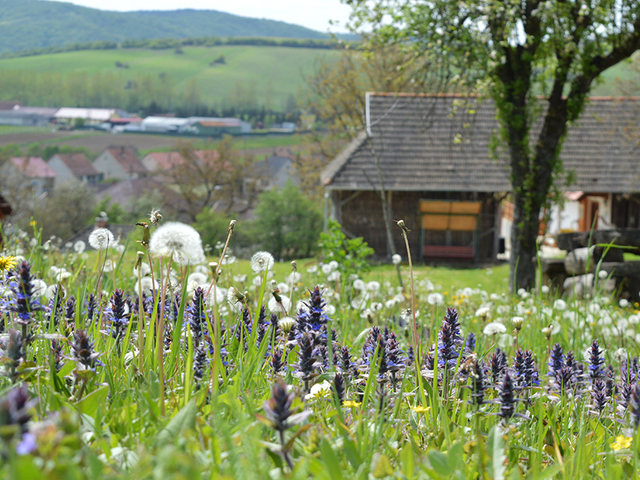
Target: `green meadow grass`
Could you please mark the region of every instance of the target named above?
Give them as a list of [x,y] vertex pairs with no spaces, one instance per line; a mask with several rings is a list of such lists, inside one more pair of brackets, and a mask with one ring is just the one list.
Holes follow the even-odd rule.
[[[0,59],[0,69],[38,73],[43,72],[63,74],[109,72],[119,75],[126,81],[144,75],[155,77],[165,74],[173,79],[176,93],[185,91],[190,80],[197,82],[201,95],[201,100],[210,105],[223,105],[225,99],[240,100],[252,90],[259,104],[264,104],[278,110],[282,108],[289,95],[296,96],[304,87],[303,74],[311,74],[320,58],[330,59],[338,57],[339,51],[280,47],[236,46],[220,46],[216,47],[183,47],[183,54],[175,54],[173,50],[124,49],[68,52],[30,57]],[[208,65],[220,55],[224,55],[227,64],[212,66]],[[129,68],[116,68],[116,62],[128,64]]]
[[[270,273],[256,275],[246,259],[223,265],[217,284],[248,293],[247,312],[244,319],[223,299],[208,311],[206,321],[224,330],[225,366],[217,354],[196,348],[195,330],[189,327],[189,283],[180,281],[195,269],[177,267],[169,297],[182,299],[167,321],[172,327],[161,343],[154,337],[158,308],[142,322],[134,311],[121,341],[110,335],[109,309],[89,323],[82,299],[100,283],[106,308],[115,287],[122,288],[135,304],[133,268],[139,246],[132,238],[121,253],[110,249],[106,255],[116,268],[101,274],[96,252],[85,254],[65,253],[30,244],[28,238],[9,238],[7,254],[20,253],[33,264],[33,273],[51,287],[59,280],[67,297],[78,298],[75,312],[62,311],[56,325],[49,311],[35,314],[34,335],[14,371],[11,362],[18,354],[7,345],[9,334],[3,334],[0,391],[0,479],[124,478],[319,479],[525,479],[638,478],[640,436],[629,421],[640,414],[640,402],[620,410],[621,389],[612,393],[602,411],[594,411],[591,383],[587,378],[580,396],[556,391],[547,376],[550,344],[558,342],[566,352],[573,350],[579,363],[594,338],[604,347],[603,360],[619,368],[622,347],[630,358],[637,356],[638,305],[621,304],[601,292],[585,300],[565,299],[564,306],[553,292],[538,291],[510,297],[507,292],[508,266],[474,269],[415,266],[416,323],[423,356],[446,335],[441,328],[446,307],[457,307],[463,338],[472,331],[478,336],[474,354],[461,354],[449,370],[403,367],[392,385],[389,374],[380,376],[379,346],[370,351],[370,364],[360,364],[358,374],[347,375],[343,405],[325,385],[334,385],[339,368],[330,364],[305,381],[296,374],[303,355],[300,340],[257,341],[258,310],[271,299],[272,280],[294,304],[309,300],[309,289],[321,284],[337,337],[327,342],[327,348],[348,347],[355,358],[361,359],[374,325],[393,332],[405,353],[412,344],[410,274],[406,263],[399,266],[406,290],[400,292],[395,268],[378,265],[360,279],[331,275],[317,259],[299,259],[296,266],[301,275],[292,292],[285,292],[292,264],[276,261]],[[541,385],[516,391],[515,416],[501,420],[504,381],[486,389],[483,405],[472,405],[468,365],[488,361],[500,346],[512,367],[517,345],[533,352]],[[276,408],[286,426],[282,439],[272,427],[274,418],[264,407],[278,379],[290,386],[291,403]],[[86,329],[102,364],[90,370],[80,368],[71,348],[78,343],[73,331]],[[20,431],[12,395],[23,384],[34,403],[25,411],[32,419]],[[285,348],[287,368],[279,373],[273,371],[272,353]],[[504,334],[482,334],[491,320],[505,325]],[[517,336],[511,318],[523,317],[522,329]],[[12,312],[4,320],[6,329],[18,326]],[[154,260],[156,278],[167,261]],[[550,339],[541,330],[554,324]],[[288,414],[304,412],[298,422]],[[56,357],[51,338],[61,347]],[[276,319],[284,315],[276,304]],[[158,343],[165,344],[164,354],[158,351]],[[614,331],[625,322],[625,332]]]

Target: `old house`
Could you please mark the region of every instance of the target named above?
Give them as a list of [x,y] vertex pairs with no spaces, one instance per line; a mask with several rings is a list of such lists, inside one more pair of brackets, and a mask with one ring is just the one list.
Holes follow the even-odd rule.
[[296,172],[293,157],[280,154],[275,154],[256,162],[253,165],[251,176],[253,181],[257,182],[256,186],[258,190],[269,190],[275,188],[283,188],[289,180],[296,185],[300,184]]
[[116,179],[120,180],[129,179],[134,179],[144,177],[149,173],[140,160],[137,152],[134,147],[115,146],[108,148],[104,151],[94,160],[93,164],[96,169],[103,174],[103,179]]
[[34,195],[39,196],[53,190],[57,175],[41,157],[14,157],[4,164],[2,174],[8,177],[15,176],[18,181],[24,182],[24,185],[32,188]]
[[[382,196],[389,207],[391,219],[403,219],[411,231],[409,235],[413,256],[428,261],[449,258],[468,263],[494,261],[500,248],[500,237],[508,237],[508,222],[502,222],[501,215],[510,190],[508,156],[501,146],[492,153],[491,145],[499,140],[496,112],[492,102],[473,97],[384,93],[369,93],[366,97],[366,128],[324,170],[321,177],[331,201],[332,216],[338,220],[347,234],[364,237],[381,257],[388,253],[387,238],[382,212]],[[607,198],[611,207],[610,224],[623,227],[637,221],[640,186],[640,156],[633,147],[637,142],[640,99],[593,98],[580,119],[570,129],[561,155],[565,169],[565,176],[558,185],[570,180],[567,192],[580,192],[579,201],[590,202],[594,199]],[[394,224],[393,238],[398,251],[404,251],[399,232]],[[585,226],[593,216],[594,206],[582,212],[589,217],[579,226]],[[608,206],[596,199],[598,215]]]
[[49,160],[48,164],[56,172],[59,183],[75,179],[89,185],[95,185],[100,182],[103,176],[88,159],[84,153],[77,153],[73,154],[56,154]]

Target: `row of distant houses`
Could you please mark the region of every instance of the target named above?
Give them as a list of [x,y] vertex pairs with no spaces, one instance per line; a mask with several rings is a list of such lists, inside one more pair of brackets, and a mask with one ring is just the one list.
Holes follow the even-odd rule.
[[[166,175],[174,168],[184,164],[187,160],[178,152],[151,152],[141,158],[134,147],[120,146],[106,148],[92,163],[84,153],[65,154],[59,153],[50,158],[48,162],[40,157],[14,157],[9,159],[0,171],[2,175],[21,175],[30,185],[35,195],[40,196],[53,190],[56,185],[75,180],[82,182],[94,188],[98,200],[108,196],[115,202],[124,203],[137,191],[152,190],[171,180]],[[260,186],[261,190],[282,187],[288,180],[297,183],[293,161],[293,155],[281,151],[255,163],[252,172],[263,180]],[[198,150],[193,153],[196,161],[205,163],[220,158],[216,150]]]
[[[201,136],[240,135],[250,134],[252,130],[251,123],[237,118],[199,117],[178,118],[171,116],[149,116],[144,119],[120,109],[88,108],[55,108],[23,106],[18,102],[0,102],[0,125],[27,126],[70,125],[76,125],[80,124],[114,132],[173,134]],[[293,123],[285,122],[277,126],[276,130],[281,133],[293,133],[297,126]]]

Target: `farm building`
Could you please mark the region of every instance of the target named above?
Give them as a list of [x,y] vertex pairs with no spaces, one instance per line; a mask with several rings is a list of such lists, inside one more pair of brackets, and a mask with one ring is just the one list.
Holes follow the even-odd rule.
[[[492,154],[490,144],[497,138],[498,126],[493,102],[473,97],[370,93],[366,97],[366,128],[323,170],[322,179],[332,204],[332,216],[340,222],[348,236],[362,236],[382,258],[389,252],[383,219],[381,195],[385,196],[392,219],[403,219],[410,230],[409,237],[413,254],[418,259],[429,261],[449,258],[468,263],[494,261],[500,249],[500,237],[508,237],[508,218],[503,222],[502,215],[510,189],[508,157],[500,147]],[[592,200],[599,205],[581,213],[587,217],[610,207],[609,225],[626,228],[638,221],[638,204],[640,189],[640,157],[633,147],[637,140],[640,99],[593,98],[579,121],[570,128],[561,156],[567,173],[574,179],[567,191],[580,193],[580,199],[586,204]],[[402,252],[401,236],[394,225],[395,248]],[[588,218],[575,228],[590,224]],[[569,214],[558,209],[558,216]],[[605,197],[610,203],[600,202]]]
[[27,126],[46,126],[51,122],[58,109],[54,108],[36,107],[27,107],[16,105],[11,109],[0,109],[0,125]]
[[89,185],[95,185],[102,180],[103,174],[99,172],[83,153],[77,153],[73,154],[56,154],[49,160],[48,164],[56,172],[59,183],[75,179]]
[[188,119],[183,118],[152,116],[148,116],[141,121],[139,126],[141,131],[152,133],[177,133],[180,129],[188,124]]
[[109,147],[98,156],[92,164],[102,174],[104,179],[117,179],[121,180],[128,179],[134,179],[147,176],[149,172],[142,163],[134,147],[129,147],[120,146],[116,147]]
[[122,116],[121,113],[127,113],[125,112],[121,112],[116,109],[88,108],[74,108],[62,107],[53,115],[57,123],[72,123],[78,121],[83,121],[87,124],[100,124],[108,121],[113,118],[118,118]]

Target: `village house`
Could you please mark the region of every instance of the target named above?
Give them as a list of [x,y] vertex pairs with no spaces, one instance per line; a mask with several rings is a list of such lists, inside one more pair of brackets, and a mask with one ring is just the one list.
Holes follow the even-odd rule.
[[45,193],[48,193],[53,190],[57,175],[41,157],[14,157],[4,164],[2,174],[6,176],[15,175],[22,178],[32,188],[35,195],[39,196]]
[[77,153],[73,154],[56,154],[49,160],[48,164],[57,173],[57,181],[61,183],[67,181],[75,179],[88,185],[96,185],[102,180],[103,174],[99,172],[89,160],[84,153]]
[[134,179],[147,176],[149,172],[141,162],[135,148],[122,146],[118,147],[109,147],[104,151],[94,160],[93,165],[98,171],[102,173],[105,180],[114,179],[122,180],[127,179]]
[[300,184],[297,176],[292,156],[288,156],[276,154],[254,163],[252,170],[252,181],[257,181],[256,186],[258,190],[270,190],[274,188],[278,189],[283,187],[290,181],[296,185]]
[[[403,219],[410,230],[409,238],[414,258],[429,261],[447,259],[469,263],[494,261],[509,237],[508,198],[510,188],[508,154],[500,147],[492,154],[491,144],[499,139],[495,107],[490,100],[450,95],[425,95],[382,93],[368,93],[366,97],[366,128],[326,167],[321,177],[331,203],[331,213],[349,236],[362,236],[383,258],[389,251],[383,218],[381,195],[386,199],[392,220]],[[579,121],[570,127],[561,155],[565,173],[557,184],[568,193],[570,201],[581,202],[584,208],[556,207],[556,223],[586,230],[595,222],[597,228],[629,227],[639,224],[640,156],[636,150],[640,99],[592,98]],[[403,251],[402,240],[395,224],[393,237],[397,251]]]
[[151,152],[143,157],[141,161],[144,166],[149,172],[156,173],[169,171],[177,165],[181,165],[186,161],[179,152]]

